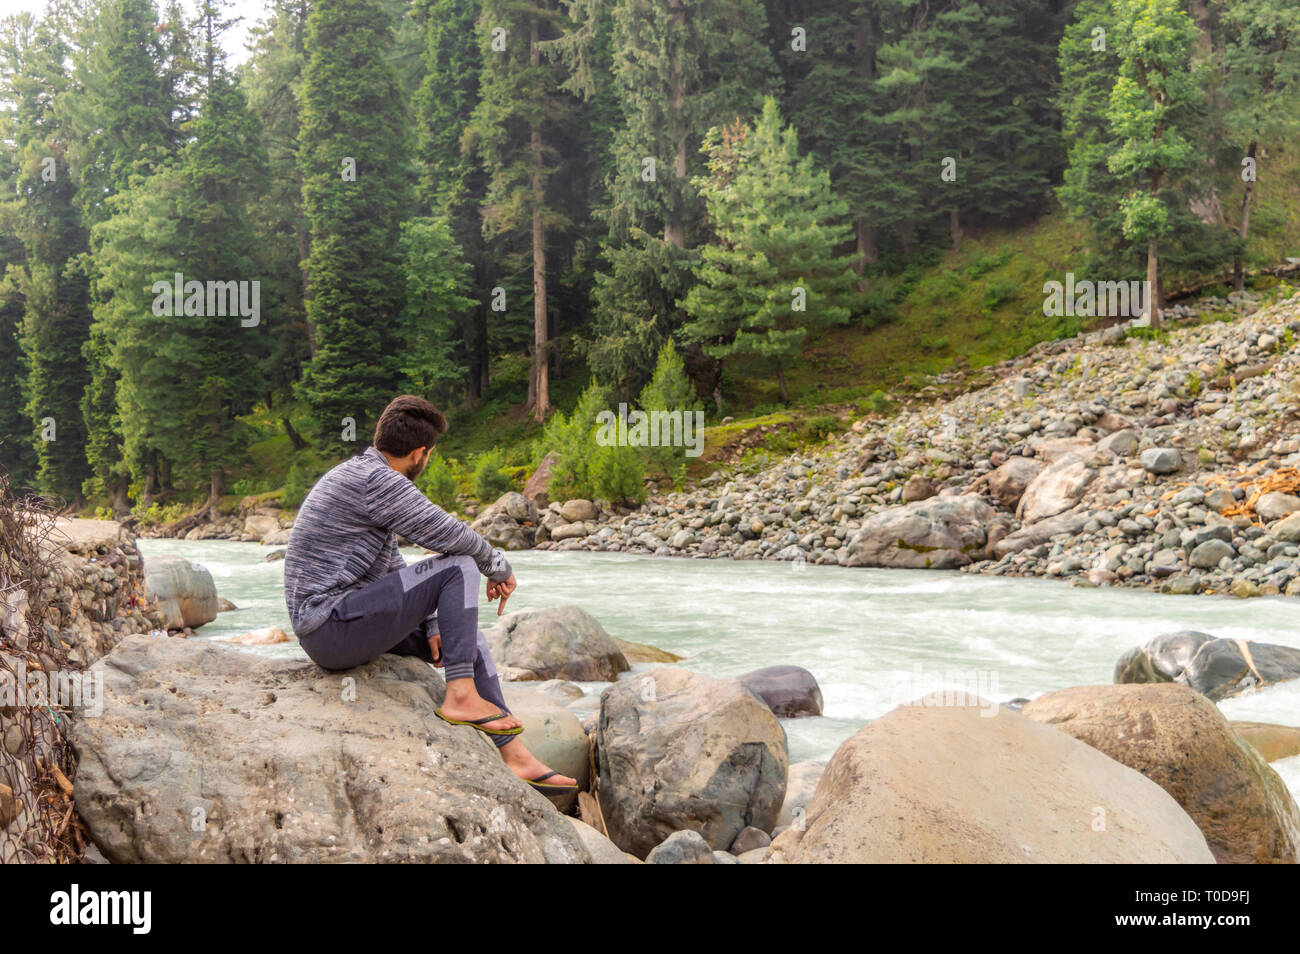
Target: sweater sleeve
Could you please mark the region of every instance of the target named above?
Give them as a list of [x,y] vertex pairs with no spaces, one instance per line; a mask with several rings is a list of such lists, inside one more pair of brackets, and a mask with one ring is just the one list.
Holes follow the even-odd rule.
[[389,550],[389,573],[398,572],[406,568],[406,563],[399,551],[397,544],[397,539],[395,535],[391,540]]
[[442,554],[471,556],[480,572],[490,580],[499,582],[508,578],[513,572],[503,553],[464,523],[434,504],[408,479],[389,468],[376,468],[367,483],[366,496],[367,511],[375,525],[398,534],[418,545]]

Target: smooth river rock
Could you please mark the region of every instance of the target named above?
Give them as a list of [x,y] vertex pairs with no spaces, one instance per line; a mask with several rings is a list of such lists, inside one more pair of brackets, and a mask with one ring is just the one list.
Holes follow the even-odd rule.
[[600,802],[609,837],[622,849],[642,858],[677,830],[697,830],[712,850],[726,850],[747,825],[769,831],[774,827],[784,798],[789,761],[785,732],[777,718],[758,698],[734,681],[716,679],[676,667],[660,667],[612,685],[602,693],[597,735]]
[[92,668],[104,674],[104,714],[74,721],[71,738],[79,761],[73,798],[94,841],[112,863],[275,862],[589,862],[592,856],[566,817],[507,768],[493,745],[481,732],[446,724],[433,713],[445,692],[441,675],[417,659],[387,655],[356,669],[330,674],[304,659],[264,657],[208,641],[129,636]]
[[214,620],[218,613],[218,600],[212,576],[206,568],[198,566],[179,556],[167,555],[146,558],[143,562],[145,577],[146,599],[156,602],[165,619],[164,626],[171,631],[188,627],[196,628]]
[[499,667],[512,669],[516,678],[543,680],[557,679],[577,681],[611,681],[630,668],[620,648],[595,618],[574,604],[545,609],[528,609],[506,614],[497,625],[484,632],[494,658]]
[[1243,721],[1233,721],[1231,725],[1234,731],[1253,746],[1267,762],[1271,762],[1300,755],[1300,727],[1274,724]]
[[804,830],[789,828],[772,841],[769,863],[1214,863],[1214,857],[1198,827],[1175,800],[1154,782],[1061,731],[978,699],[971,705],[907,705],[892,710],[851,736],[833,755],[808,810]]
[[[517,685],[504,684],[502,691],[510,711],[524,723],[525,730],[521,737],[528,749],[541,761],[552,769],[577,780],[580,789],[586,790],[590,776],[589,742],[580,720],[560,703],[537,691]],[[576,802],[577,792],[567,796],[553,796],[553,802],[563,811]]]
[[974,496],[949,496],[934,498],[883,511],[868,518],[841,551],[845,555],[840,561],[842,565],[908,568],[950,569],[965,565],[982,556],[987,539],[986,526],[996,512],[988,504]]
[[790,665],[763,667],[735,678],[757,696],[780,718],[795,718],[803,716],[821,716],[823,701],[819,685],[812,673],[801,667]]
[[1190,687],[1216,701],[1227,698],[1248,690],[1300,677],[1300,649],[1278,645],[1217,637],[1197,631],[1183,631],[1160,636],[1128,652],[1116,663],[1114,683],[1173,682]]
[[1285,783],[1252,746],[1239,736],[1213,703],[1188,687],[1166,684],[1082,686],[1046,693],[1022,707],[1022,716],[1056,727],[1152,780],[1174,797],[1200,828],[1219,863],[1295,863],[1300,855],[1300,813]]

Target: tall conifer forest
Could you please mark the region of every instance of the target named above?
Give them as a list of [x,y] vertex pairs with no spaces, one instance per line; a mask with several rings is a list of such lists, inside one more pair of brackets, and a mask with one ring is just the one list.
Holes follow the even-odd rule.
[[[1069,249],[1045,277],[1151,282],[1147,319],[1158,328],[1166,299],[1195,284],[1237,288],[1272,264],[1300,183],[1300,5],[1293,0],[268,0],[242,27],[247,48],[232,56],[237,10],[226,0],[50,0],[41,14],[17,13],[0,22],[0,461],[16,485],[88,512],[177,514],[247,494],[281,492],[290,506],[323,470],[365,447],[384,404],[401,392],[429,397],[452,419],[445,454],[425,479],[496,487],[579,441],[598,410],[661,404],[724,419],[866,396],[819,386],[821,354],[865,348],[917,306],[917,284],[949,281],[954,302],[976,270],[1013,262],[1012,277],[982,288],[978,311],[1042,313],[1044,272],[1032,249],[1049,228],[1070,236]],[[635,499],[656,462],[610,456],[590,492]],[[952,346],[939,324],[908,342],[920,356]],[[1001,250],[956,267],[951,256],[998,235]],[[925,306],[936,324],[955,304],[933,294]]]

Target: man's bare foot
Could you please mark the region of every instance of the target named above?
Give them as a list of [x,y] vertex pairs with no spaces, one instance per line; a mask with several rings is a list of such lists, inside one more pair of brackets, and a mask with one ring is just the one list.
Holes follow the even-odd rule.
[[[539,761],[526,747],[521,739],[514,739],[499,750],[505,762],[517,776],[525,780],[532,780],[552,770]],[[557,773],[542,783],[548,785],[577,785],[576,779]]]
[[[440,709],[445,717],[461,721],[470,721],[483,718],[502,711],[501,707],[479,696],[470,678],[451,680],[447,683],[446,699]],[[482,724],[484,728],[503,731],[520,727],[522,723],[518,718],[512,715]]]

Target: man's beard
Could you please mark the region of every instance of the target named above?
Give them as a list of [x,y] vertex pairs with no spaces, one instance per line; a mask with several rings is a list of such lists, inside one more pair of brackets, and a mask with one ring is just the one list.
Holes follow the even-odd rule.
[[424,454],[420,461],[412,464],[409,469],[405,471],[405,475],[410,481],[414,482],[426,467],[431,454],[431,449]]

